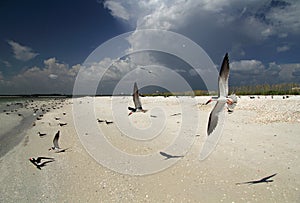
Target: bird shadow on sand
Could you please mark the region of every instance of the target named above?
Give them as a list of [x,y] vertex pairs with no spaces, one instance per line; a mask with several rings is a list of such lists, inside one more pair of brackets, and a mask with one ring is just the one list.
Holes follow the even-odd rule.
[[177,158],[181,158],[185,156],[180,155],[182,156],[175,155],[172,155],[164,152],[159,152],[161,155],[165,157],[164,161],[165,160]]
[[271,175],[258,180],[248,181],[246,182],[236,183],[236,185],[246,184],[251,185],[262,183],[267,183],[272,182],[275,180],[271,180],[269,179],[273,177],[278,174],[276,173]]

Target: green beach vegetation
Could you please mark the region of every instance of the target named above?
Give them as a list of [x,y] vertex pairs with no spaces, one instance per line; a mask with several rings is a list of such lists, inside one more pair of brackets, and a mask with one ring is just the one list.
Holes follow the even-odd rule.
[[[283,83],[281,84],[276,84],[272,85],[266,84],[255,85],[239,86],[231,86],[229,90],[230,94],[235,93],[233,94],[240,95],[300,95],[300,84],[294,83]],[[217,95],[217,92],[209,92],[206,90],[193,90],[195,91],[179,92],[158,92],[150,94],[142,94],[145,96],[162,96],[166,97],[171,96],[202,96]]]

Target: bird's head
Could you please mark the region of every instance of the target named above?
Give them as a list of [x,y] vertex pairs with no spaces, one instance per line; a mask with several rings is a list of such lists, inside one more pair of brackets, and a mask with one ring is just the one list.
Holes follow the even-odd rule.
[[227,98],[226,102],[228,105],[232,105],[234,103],[233,99],[229,98]]

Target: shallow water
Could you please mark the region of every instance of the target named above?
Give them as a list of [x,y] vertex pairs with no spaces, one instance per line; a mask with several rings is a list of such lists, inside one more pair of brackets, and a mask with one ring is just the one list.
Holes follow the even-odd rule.
[[[41,104],[39,106],[37,102],[41,102],[46,105],[49,102],[54,100],[56,98],[35,98],[13,97],[0,97],[0,117],[1,115],[0,124],[0,158],[4,155],[23,140],[26,130],[31,127],[37,116],[44,113],[40,109],[34,114],[34,108],[39,109]],[[24,108],[26,105],[28,105],[33,108]],[[13,121],[15,123],[9,123]]]

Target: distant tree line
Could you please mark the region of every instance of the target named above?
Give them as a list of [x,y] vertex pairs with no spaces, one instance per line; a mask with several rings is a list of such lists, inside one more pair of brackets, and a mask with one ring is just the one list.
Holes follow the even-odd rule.
[[[267,84],[254,85],[240,86],[231,86],[229,90],[230,94],[235,93],[233,94],[240,95],[300,95],[300,85],[296,83],[283,83],[281,84],[275,84],[271,85]],[[144,96],[162,96],[166,97],[171,96],[200,96],[217,95],[217,92],[210,92],[210,93],[206,90],[194,90],[193,92],[187,91],[189,92],[158,92],[150,94],[144,94]]]
[[296,83],[283,83],[281,84],[275,84],[271,85],[267,84],[254,85],[240,86],[236,86],[230,87],[230,92],[239,95],[287,95],[285,94],[294,95],[299,95],[300,93],[300,85]]

